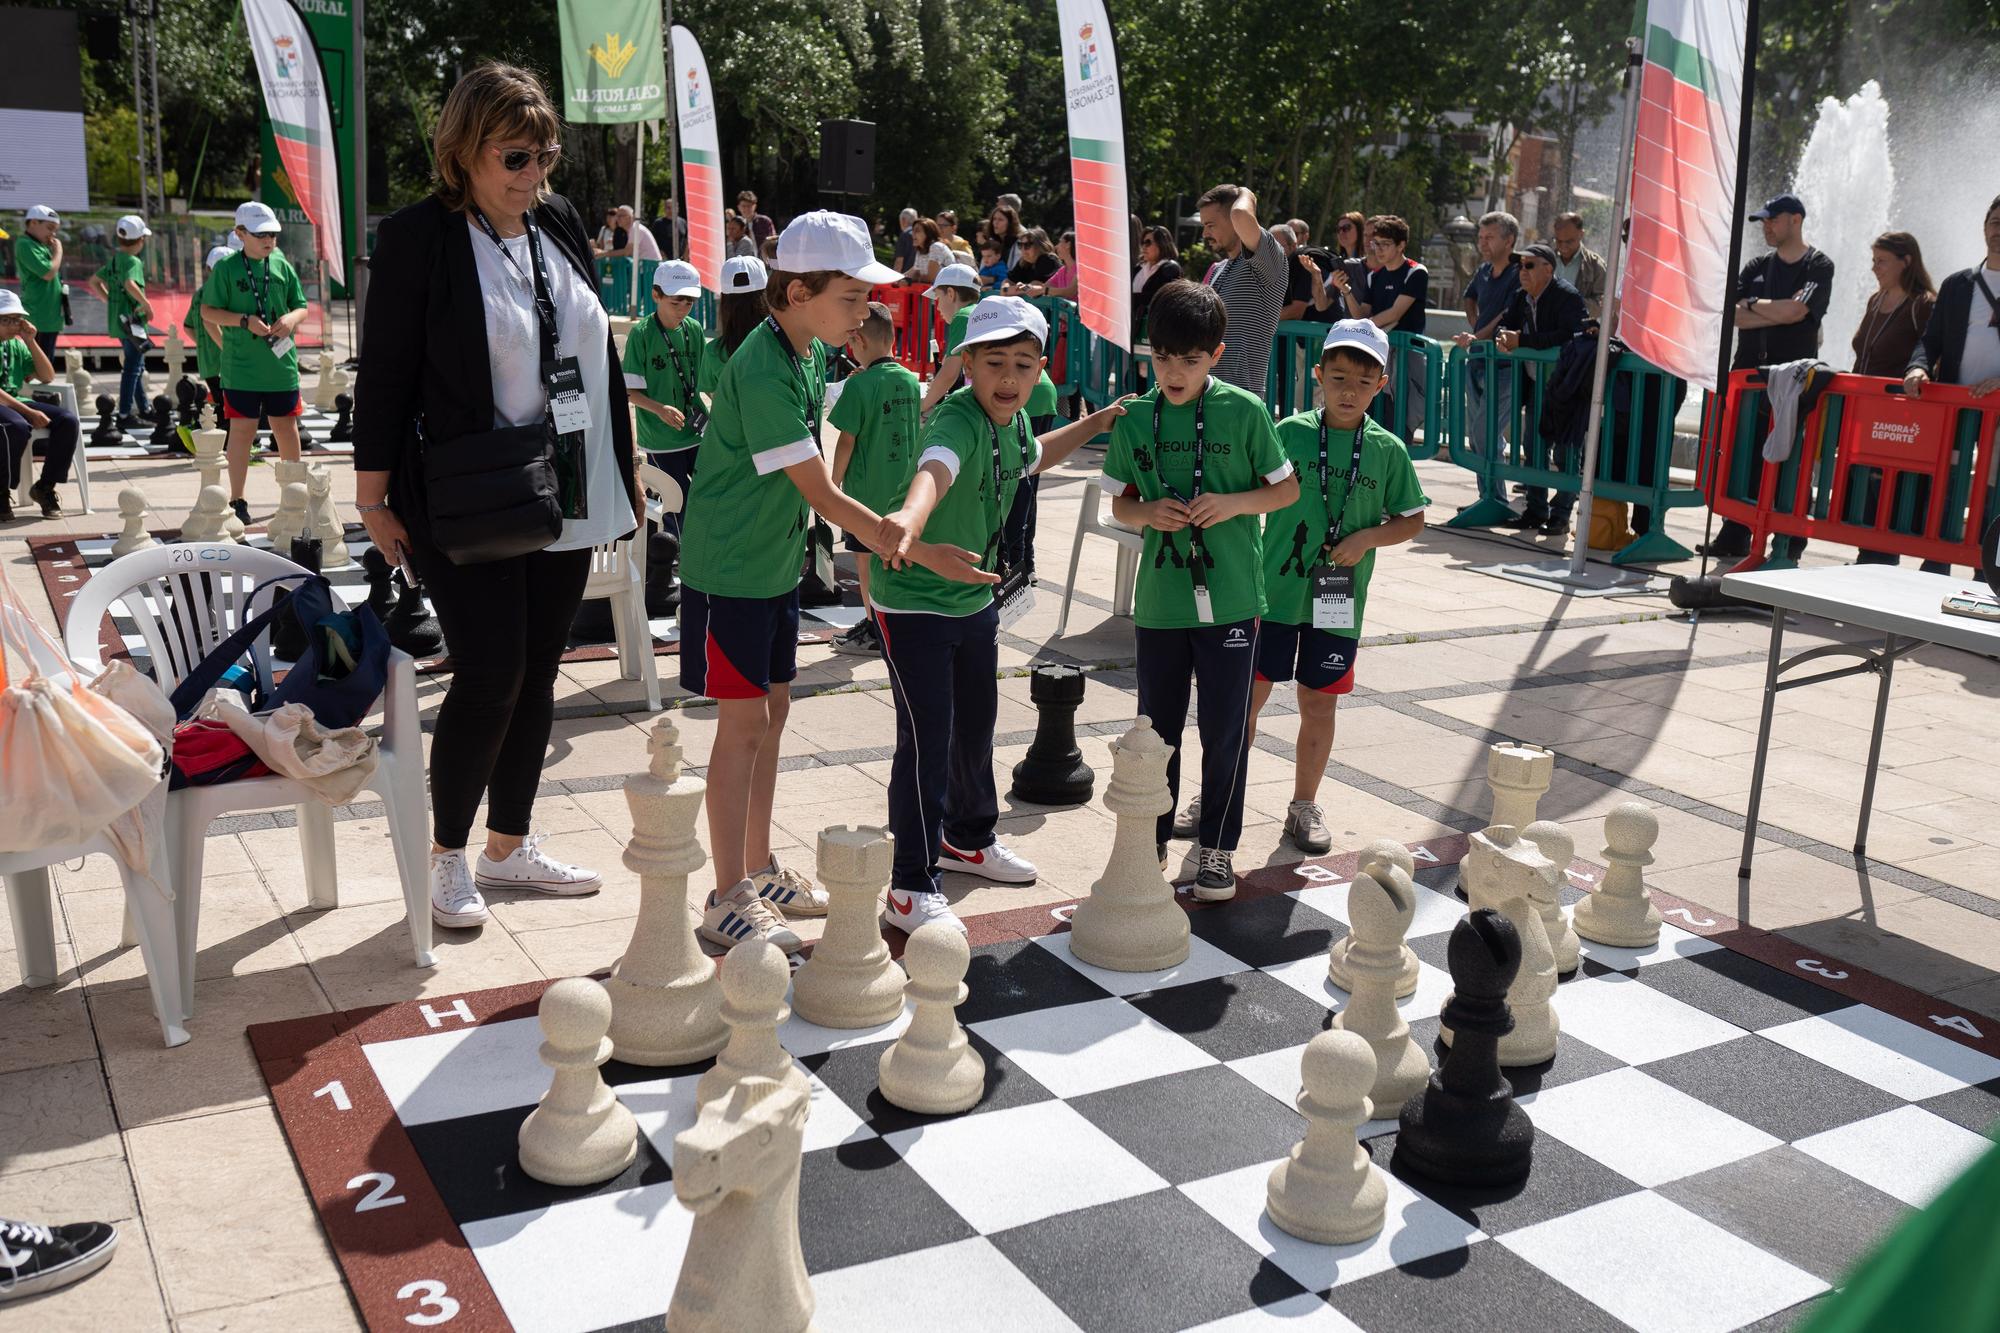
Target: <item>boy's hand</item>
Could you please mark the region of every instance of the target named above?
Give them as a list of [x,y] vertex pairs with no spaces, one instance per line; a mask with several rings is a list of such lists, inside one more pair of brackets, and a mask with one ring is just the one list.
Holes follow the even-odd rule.
[[1138,395],[1128,393],[1118,398],[1103,408],[1099,409],[1094,415],[1108,422],[1126,414],[1128,403],[1135,399]]
[[257,337],[268,337],[273,331],[272,327],[254,314],[249,316],[247,330]]
[[1173,532],[1185,528],[1190,521],[1190,508],[1169,496],[1147,503],[1144,510],[1144,525],[1163,532]]
[[883,516],[878,526],[874,544],[884,562],[894,568],[901,569],[909,562],[915,534],[907,515],[901,510]]
[[655,403],[654,407],[655,415],[670,428],[679,429],[685,424],[685,418],[683,413],[680,409],[664,403]]
[[949,581],[974,584],[998,584],[999,574],[979,569],[981,556],[971,551],[954,545],[913,542],[908,549],[908,560],[928,569]]
[[1206,528],[1238,516],[1242,513],[1240,496],[1236,494],[1206,492],[1197,496],[1187,508],[1189,520],[1196,527]]
[[43,429],[49,425],[49,417],[44,413],[24,403],[18,409],[19,413],[32,429]]
[[1373,546],[1366,532],[1358,532],[1348,535],[1332,548],[1327,557],[1331,564],[1338,566],[1356,566]]

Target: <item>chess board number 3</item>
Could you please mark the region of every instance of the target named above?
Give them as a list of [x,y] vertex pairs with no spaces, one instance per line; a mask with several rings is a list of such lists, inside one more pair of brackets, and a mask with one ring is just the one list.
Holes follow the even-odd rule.
[[459,1313],[459,1302],[447,1295],[447,1285],[434,1279],[423,1279],[409,1282],[397,1292],[397,1299],[401,1301],[416,1300],[419,1312],[405,1315],[406,1322],[420,1326],[433,1326],[448,1322]]

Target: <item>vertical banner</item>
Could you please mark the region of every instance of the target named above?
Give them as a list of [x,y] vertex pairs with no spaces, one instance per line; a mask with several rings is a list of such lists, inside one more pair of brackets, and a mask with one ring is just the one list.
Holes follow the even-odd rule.
[[1116,59],[1103,0],[1058,0],[1072,169],[1079,304],[1084,325],[1102,338],[1129,349],[1131,342],[1131,275],[1130,206],[1126,180],[1121,102]]
[[724,248],[723,197],[718,136],[712,90],[705,59],[696,38],[685,28],[676,24],[671,33],[676,89],[674,103],[679,130],[684,186],[683,214],[688,225],[688,256],[706,289],[719,292]]
[[259,75],[269,126],[289,192],[313,226],[320,257],[328,277],[337,284],[346,282],[341,180],[334,122],[319,52],[304,19],[288,0],[242,0],[248,36]]
[[[326,97],[333,119],[342,204],[342,253],[359,253],[365,243],[365,205],[360,198],[364,176],[356,167],[355,141],[360,112],[351,106],[353,87],[353,57],[358,46],[352,0],[313,0],[299,9],[308,33],[317,48]],[[311,223],[277,148],[271,121],[267,116],[260,126],[261,170],[259,198],[274,209],[285,226],[296,227]],[[338,283],[327,295],[340,299],[350,293]]]
[[659,119],[665,112],[665,77],[662,57],[660,0],[559,0],[558,11],[564,86],[563,116],[570,123],[628,123]]
[[1632,352],[1690,382],[1714,391],[1725,312],[1730,244],[1742,208],[1734,197],[1739,139],[1746,17],[1745,0],[1649,0],[1631,179],[1629,249],[1625,260],[1618,334]]

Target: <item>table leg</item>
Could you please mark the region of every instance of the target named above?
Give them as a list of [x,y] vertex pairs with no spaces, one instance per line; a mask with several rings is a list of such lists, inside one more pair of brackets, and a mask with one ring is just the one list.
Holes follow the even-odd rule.
[[1897,640],[1895,634],[1887,634],[1877,668],[1880,677],[1870,746],[1860,806],[1859,818],[1853,852],[1858,856],[1865,855],[1865,846],[1884,730],[1894,660],[1897,652]]
[[1746,814],[1745,828],[1739,867],[1739,878],[1749,878],[1756,834],[1779,676],[1785,612],[1774,607],[1771,639],[1768,652],[1767,673],[1753,771],[1753,779]]

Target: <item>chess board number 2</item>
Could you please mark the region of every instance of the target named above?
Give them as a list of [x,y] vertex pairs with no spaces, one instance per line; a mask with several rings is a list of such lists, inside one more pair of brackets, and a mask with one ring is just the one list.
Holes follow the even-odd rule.
[[408,1283],[397,1292],[398,1301],[416,1300],[419,1311],[405,1316],[406,1322],[420,1326],[431,1326],[450,1322],[459,1312],[459,1302],[447,1295],[447,1285],[434,1279],[423,1279]]
[[372,1182],[374,1187],[355,1204],[354,1212],[359,1213],[403,1204],[407,1202],[404,1196],[389,1194],[395,1185],[395,1177],[386,1173],[372,1172],[358,1175],[347,1182],[347,1189],[357,1189]]

